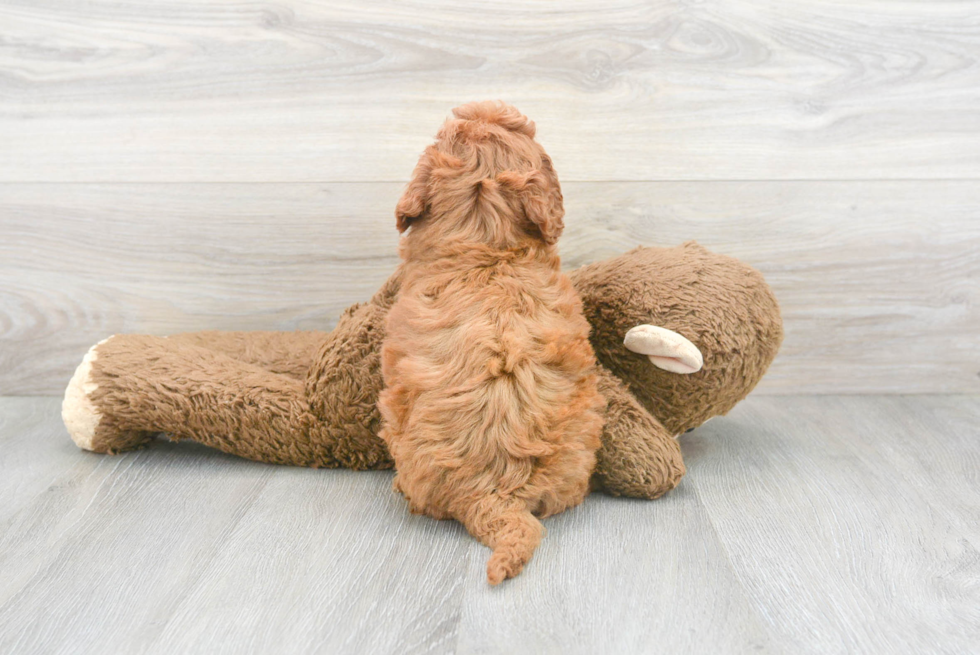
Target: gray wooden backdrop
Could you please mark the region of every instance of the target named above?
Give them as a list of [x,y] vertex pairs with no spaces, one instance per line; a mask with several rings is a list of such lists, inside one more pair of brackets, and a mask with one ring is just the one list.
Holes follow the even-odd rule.
[[786,342],[760,393],[977,392],[980,377],[980,1],[906,1],[749,2],[745,0],[393,2],[134,0],[1,0],[0,5],[0,395],[59,394],[88,345],[116,332],[172,333],[191,329],[328,329],[346,305],[367,298],[396,264],[392,209],[419,153],[453,105],[474,99],[505,98],[533,117],[563,179],[569,215],[561,252],[570,267],[641,245],[672,245],[691,238],[751,263],[765,273],[783,304]]

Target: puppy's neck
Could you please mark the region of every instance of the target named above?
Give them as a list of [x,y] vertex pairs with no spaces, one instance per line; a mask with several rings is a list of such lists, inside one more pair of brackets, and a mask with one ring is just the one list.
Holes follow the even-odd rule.
[[519,265],[524,264],[543,266],[556,270],[560,270],[560,258],[555,247],[536,239],[528,239],[507,248],[453,236],[432,244],[429,240],[413,240],[411,234],[403,238],[399,248],[401,257],[406,265],[419,264],[423,265],[432,264],[447,268],[474,268],[492,266],[506,263]]

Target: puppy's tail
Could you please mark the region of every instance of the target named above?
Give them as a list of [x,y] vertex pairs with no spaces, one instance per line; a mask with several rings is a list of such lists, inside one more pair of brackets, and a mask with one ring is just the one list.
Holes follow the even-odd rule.
[[493,550],[487,569],[488,582],[492,585],[497,585],[505,579],[516,576],[531,558],[545,531],[539,520],[527,509],[526,504],[519,500],[492,495],[480,501],[468,514],[464,523],[469,532],[476,538]]

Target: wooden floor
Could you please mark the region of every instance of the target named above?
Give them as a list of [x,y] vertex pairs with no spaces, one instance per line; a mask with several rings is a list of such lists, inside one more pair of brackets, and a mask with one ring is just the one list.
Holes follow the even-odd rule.
[[247,462],[193,445],[161,442],[146,451],[114,457],[81,452],[69,441],[59,418],[57,398],[0,398],[0,652],[7,653],[499,653],[747,653],[980,653],[980,396],[752,396],[730,413],[681,438],[690,472],[679,488],[660,501],[646,502],[592,495],[583,506],[546,522],[550,533],[522,576],[491,589],[484,574],[488,553],[456,524],[412,516],[390,488],[390,474],[284,468]]

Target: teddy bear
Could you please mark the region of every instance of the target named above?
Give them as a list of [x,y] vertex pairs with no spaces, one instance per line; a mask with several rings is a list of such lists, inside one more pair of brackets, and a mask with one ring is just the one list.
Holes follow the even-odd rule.
[[[324,468],[387,469],[394,464],[379,434],[381,419],[376,403],[383,386],[380,358],[386,315],[398,292],[400,275],[397,269],[370,301],[348,307],[332,332],[197,332],[170,336],[116,335],[91,347],[66,388],[62,415],[69,434],[80,448],[112,454],[147,446],[161,432],[176,440],[189,439],[226,452],[262,462]],[[711,252],[693,241],[671,248],[641,247],[569,272],[592,329],[590,338],[599,364],[599,388],[607,403],[603,433],[591,487],[609,494],[654,499],[675,487],[686,472],[677,436],[732,408],[756,386],[777,353],[784,334],[777,299],[759,272],[736,259]]]

